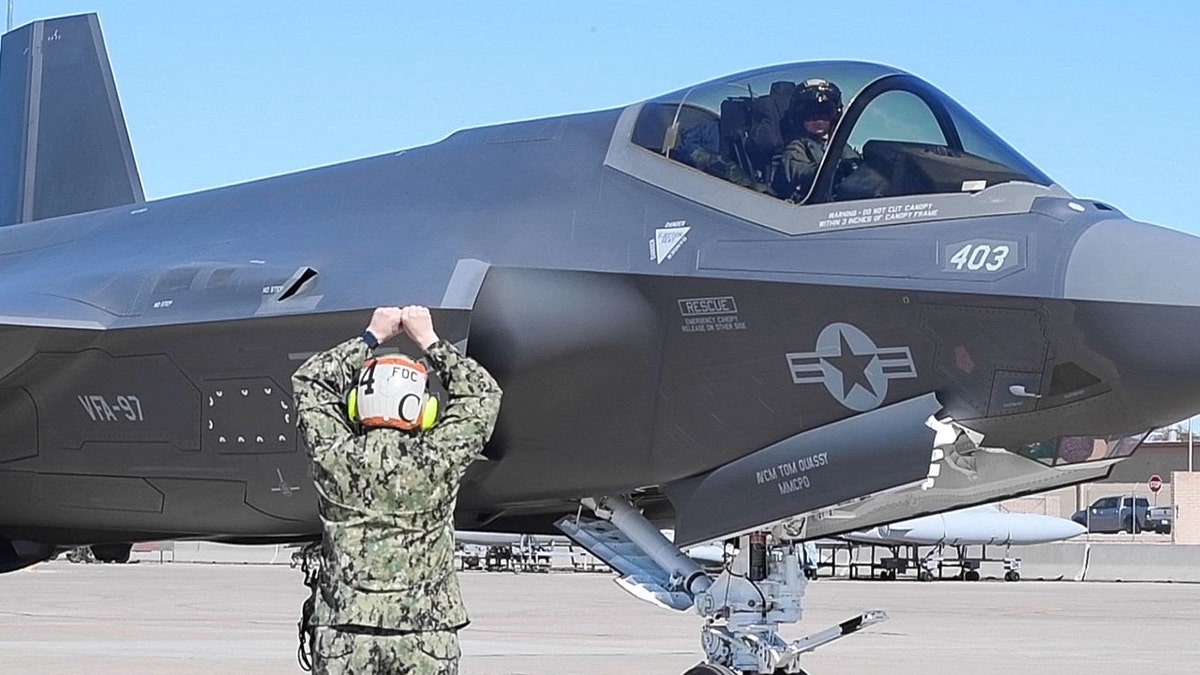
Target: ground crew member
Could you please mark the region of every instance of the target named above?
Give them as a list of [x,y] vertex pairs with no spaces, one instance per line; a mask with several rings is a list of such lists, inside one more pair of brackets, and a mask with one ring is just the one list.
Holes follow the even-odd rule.
[[[436,335],[428,308],[410,306],[377,308],[365,333],[309,358],[292,377],[299,426],[310,453],[323,530],[313,612],[308,624],[313,670],[318,673],[411,673],[415,675],[456,673],[459,653],[456,631],[468,622],[453,565],[453,515],[460,479],[493,431],[502,394],[496,382],[482,366]],[[425,353],[420,362],[395,354],[372,359],[372,349],[402,332]]]

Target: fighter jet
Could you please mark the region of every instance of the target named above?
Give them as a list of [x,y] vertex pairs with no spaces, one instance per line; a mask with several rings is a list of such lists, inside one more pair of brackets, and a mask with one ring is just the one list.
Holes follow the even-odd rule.
[[[1004,563],[1004,578],[1007,582],[1020,580],[1021,558],[1010,555],[1010,547],[1063,541],[1085,533],[1087,528],[1067,518],[1040,514],[1010,512],[996,505],[981,505],[846,533],[839,538],[852,542],[890,547],[895,555],[903,547],[911,547],[913,560],[918,568],[917,579],[924,581],[932,580],[947,562],[962,569],[961,578],[970,581],[980,580],[978,566],[981,561],[994,560]],[[990,545],[1005,546],[1004,557],[994,559],[986,557],[986,547]],[[980,557],[967,557],[967,546],[979,546],[983,552]],[[944,551],[947,546],[957,548],[958,556],[948,561]],[[920,545],[930,547],[924,556],[918,558]],[[895,579],[895,570],[885,570],[886,578]]]
[[[463,130],[431,145],[184,196],[146,202],[95,15],[37,21],[4,35],[0,56],[0,439],[0,567],[10,571],[80,543],[102,552],[144,540],[186,537],[239,543],[309,540],[319,533],[307,456],[297,437],[289,376],[308,355],[359,333],[375,305],[430,305],[437,327],[495,374],[506,392],[497,431],[458,495],[457,528],[531,532],[559,530],[627,555],[618,570],[637,593],[721,619],[706,628],[706,672],[799,670],[799,653],[881,617],[868,613],[801,644],[781,643],[773,627],[799,618],[804,580],[794,579],[795,542],[1094,479],[1135,450],[1149,430],[1200,412],[1199,294],[1194,272],[1200,238],[1129,219],[1112,205],[1068,193],[938,88],[896,67],[845,61],[795,63],[730,75],[616,109]],[[676,546],[741,536],[734,577],[712,578],[688,566]],[[813,101],[829,118],[819,162],[793,184],[790,160]],[[658,527],[674,527],[676,544],[663,540]]]

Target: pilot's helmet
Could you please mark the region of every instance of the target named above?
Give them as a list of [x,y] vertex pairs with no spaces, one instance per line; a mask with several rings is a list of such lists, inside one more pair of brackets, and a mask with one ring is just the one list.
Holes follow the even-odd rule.
[[789,112],[797,122],[818,117],[829,119],[835,121],[840,117],[843,108],[841,93],[838,87],[833,83],[823,78],[810,78],[802,83],[795,90],[791,100]]
[[386,427],[409,431],[429,429],[436,423],[444,396],[444,391],[434,371],[422,360],[413,360],[403,355],[387,355],[368,360],[364,365],[354,386],[347,395],[347,412],[350,420],[366,428]]

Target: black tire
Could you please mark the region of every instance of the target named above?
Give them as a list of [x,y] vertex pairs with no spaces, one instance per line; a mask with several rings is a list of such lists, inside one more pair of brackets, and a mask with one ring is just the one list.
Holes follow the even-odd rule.
[[704,663],[700,663],[688,670],[682,675],[738,675],[735,671],[723,666],[715,665]]
[[932,581],[933,575],[929,571],[925,570],[918,571],[917,577],[919,581],[926,582]]
[[[684,673],[684,675],[742,675],[737,671],[732,670],[722,666],[716,666],[702,663],[695,666]],[[774,671],[776,675],[807,675],[807,672],[802,669],[790,674],[786,671],[782,669]]]
[[980,577],[980,573],[976,570],[968,570],[964,575],[964,579],[967,581],[979,581]]
[[90,547],[94,557],[98,562],[117,563],[128,563],[130,558],[132,544],[95,544]]
[[1136,519],[1131,516],[1125,520],[1122,527],[1123,531],[1133,534],[1137,534],[1142,528],[1139,527]]

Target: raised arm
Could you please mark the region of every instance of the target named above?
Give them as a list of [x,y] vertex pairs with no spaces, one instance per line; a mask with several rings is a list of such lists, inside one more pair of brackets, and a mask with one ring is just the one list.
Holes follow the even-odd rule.
[[428,432],[451,461],[465,468],[482,449],[494,430],[499,411],[502,393],[495,379],[475,360],[462,354],[450,342],[438,341],[426,349],[426,354],[442,378],[447,390],[448,402],[446,410],[435,427]]
[[399,333],[400,309],[395,307],[384,307],[376,310],[368,327],[361,336],[346,341],[330,349],[313,355],[292,376],[293,392],[300,430],[310,451],[329,446],[354,433],[346,414],[344,397],[357,376],[358,372],[374,347]]
[[498,414],[502,392],[493,377],[476,361],[462,354],[451,343],[439,339],[433,328],[430,314],[425,307],[410,306],[402,309],[401,326],[413,342],[423,349],[447,389],[448,403],[436,426],[427,432],[429,439],[447,459],[465,468],[480,451],[492,434]]
[[330,349],[313,355],[292,376],[293,393],[296,404],[299,429],[310,451],[327,447],[353,434],[345,409],[345,395],[370,351],[368,344],[360,337],[355,337]]

